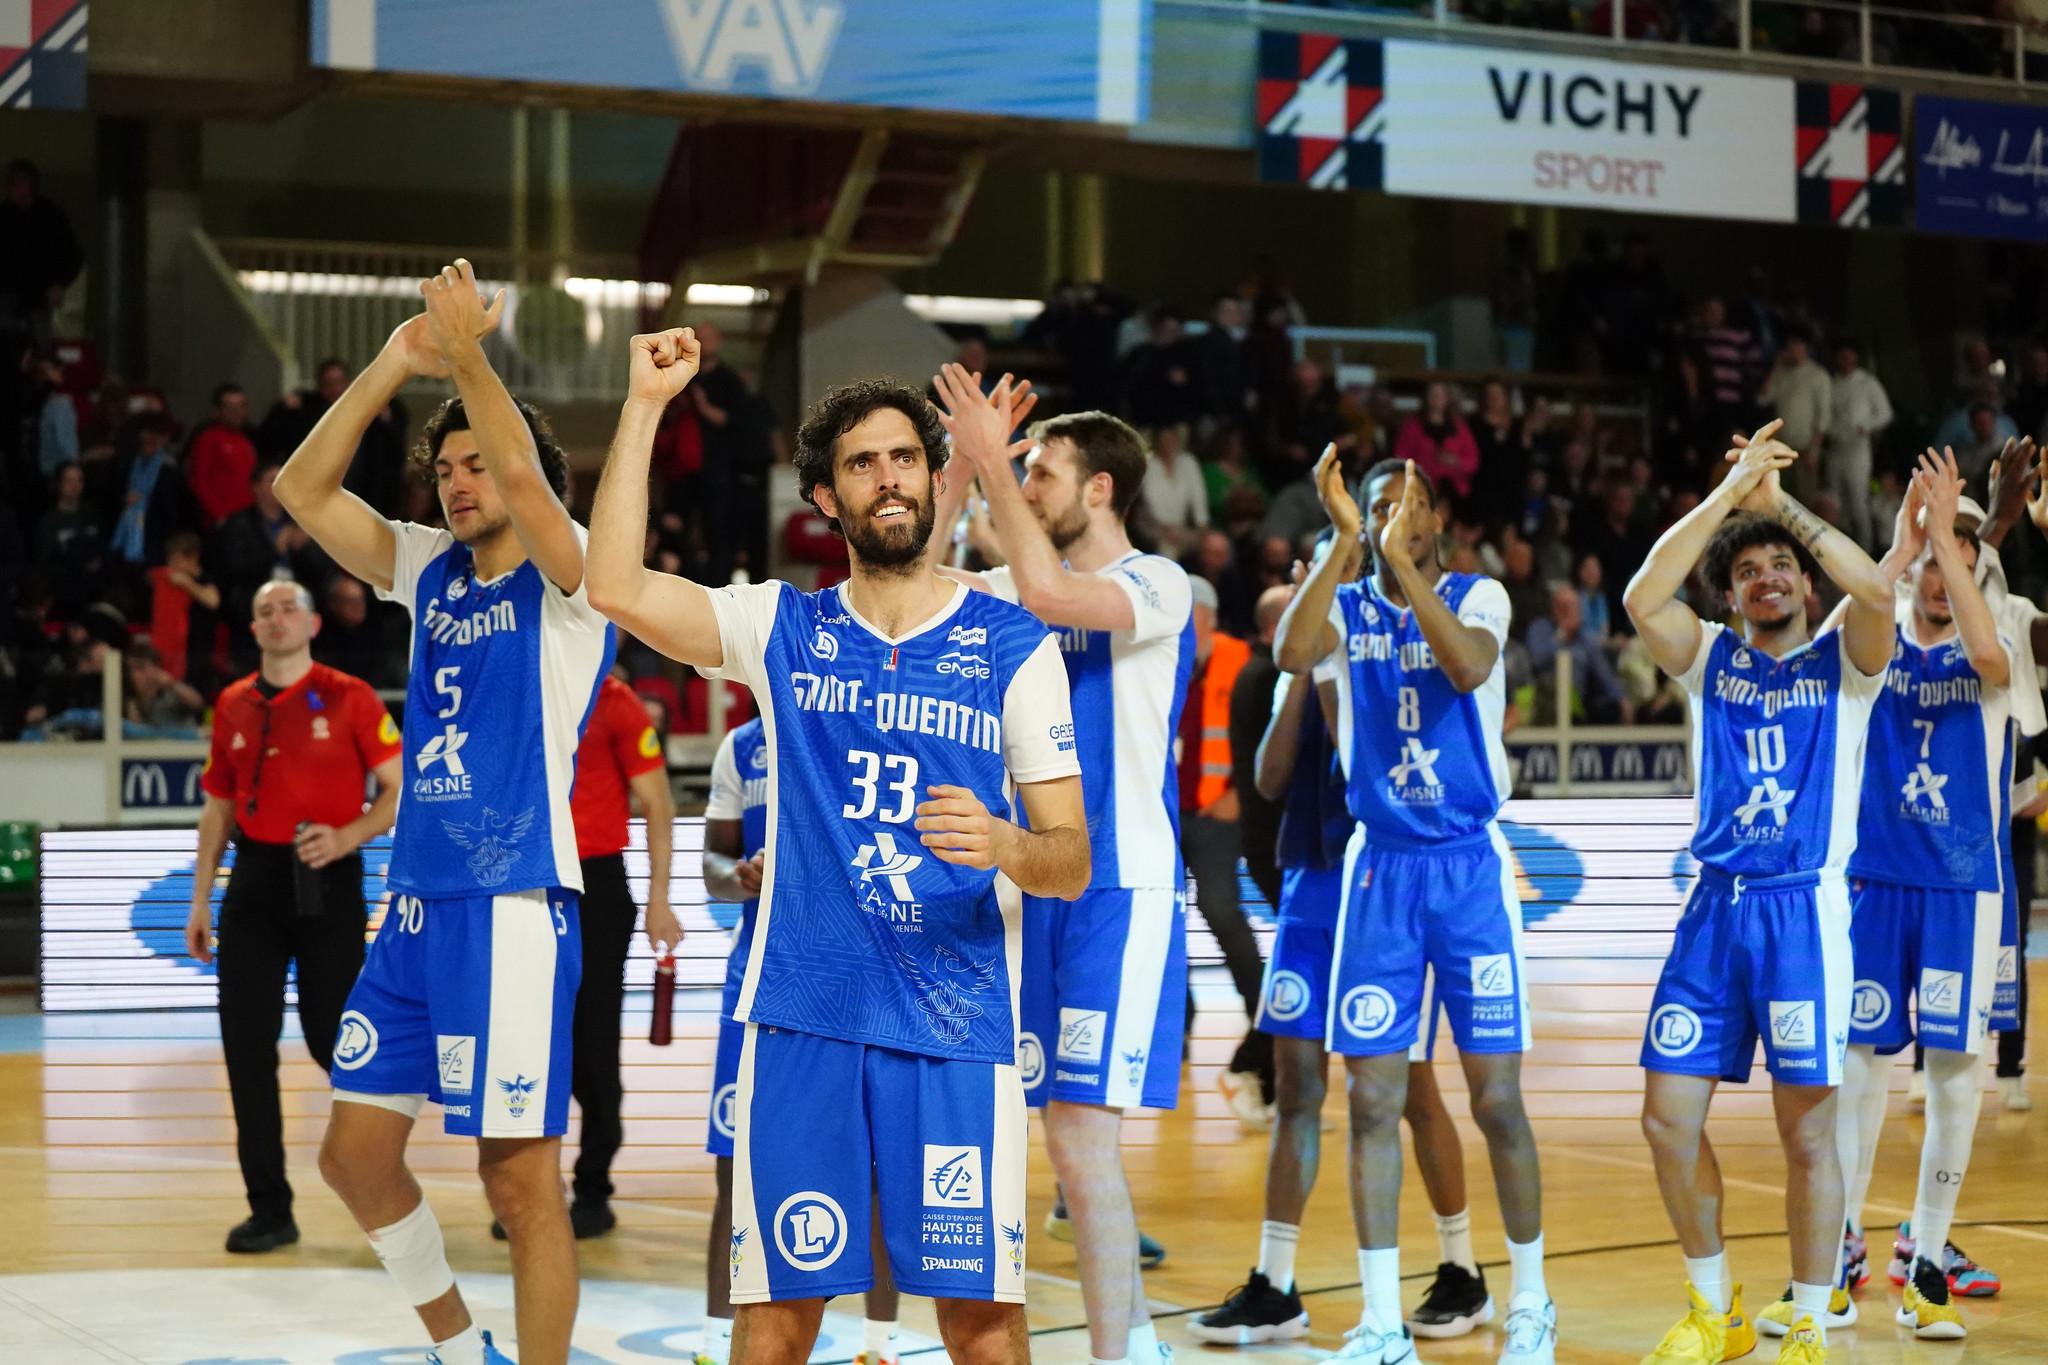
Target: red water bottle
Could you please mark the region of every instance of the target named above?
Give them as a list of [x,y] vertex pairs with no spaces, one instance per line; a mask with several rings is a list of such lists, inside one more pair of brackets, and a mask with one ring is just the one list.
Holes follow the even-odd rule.
[[672,953],[664,953],[657,961],[654,977],[652,1011],[649,1041],[652,1046],[669,1046],[672,1040],[673,1006],[675,986],[675,961]]

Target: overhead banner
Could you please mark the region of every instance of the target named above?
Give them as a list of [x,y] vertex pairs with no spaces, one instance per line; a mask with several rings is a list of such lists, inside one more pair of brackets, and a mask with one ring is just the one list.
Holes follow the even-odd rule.
[[1256,116],[1262,178],[1326,188],[1370,188],[1403,194],[1778,222],[1891,223],[1903,219],[1904,173],[1898,95],[1892,91],[1462,45],[1262,32]]
[[0,109],[80,109],[85,108],[89,10],[84,0],[38,0],[0,0]]
[[609,0],[604,4],[564,4],[557,0],[312,0],[312,63],[331,68],[815,101],[1119,124],[1142,122],[1148,104],[1150,0],[897,0],[889,5],[842,0]]
[[1922,95],[1915,101],[1915,227],[1927,231],[2037,242],[2048,241],[2048,108],[2004,104]]

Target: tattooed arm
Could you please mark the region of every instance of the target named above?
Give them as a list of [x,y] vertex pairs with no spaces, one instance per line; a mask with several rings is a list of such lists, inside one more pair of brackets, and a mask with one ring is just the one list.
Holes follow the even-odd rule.
[[1849,536],[1827,523],[1779,486],[1772,490],[1768,513],[1807,550],[1849,601],[1845,641],[1850,659],[1868,677],[1882,672],[1890,661],[1894,643],[1894,594],[1890,578]]

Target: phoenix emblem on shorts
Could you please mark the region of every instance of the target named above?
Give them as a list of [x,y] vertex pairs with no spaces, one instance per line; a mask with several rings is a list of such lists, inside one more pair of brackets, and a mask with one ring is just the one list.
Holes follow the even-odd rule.
[[512,1118],[518,1119],[523,1117],[538,1083],[537,1079],[526,1079],[521,1072],[510,1080],[498,1079],[496,1083],[506,1097],[507,1108]]
[[1023,1224],[1021,1220],[1014,1224],[999,1224],[1000,1230],[1008,1246],[1007,1255],[1013,1269],[1013,1273],[1021,1274],[1023,1269],[1025,1234]]
[[736,1278],[742,1264],[744,1247],[748,1234],[748,1229],[744,1227],[733,1229],[730,1240],[729,1258],[730,1272]]
[[505,817],[487,806],[476,823],[463,823],[443,819],[443,830],[457,846],[470,851],[466,864],[479,886],[492,887],[504,884],[521,856],[517,847],[531,830],[535,809],[531,807],[515,817]]
[[974,999],[996,982],[998,967],[994,960],[979,964],[972,964],[944,946],[936,948],[933,965],[928,968],[899,946],[898,957],[915,988],[918,1004],[931,1031],[941,1041],[953,1046],[965,1042],[973,1020],[983,1015],[983,1006]]

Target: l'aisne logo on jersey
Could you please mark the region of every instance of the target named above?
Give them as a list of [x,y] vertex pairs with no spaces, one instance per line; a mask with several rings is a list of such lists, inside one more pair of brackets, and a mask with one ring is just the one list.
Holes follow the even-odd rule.
[[417,772],[408,793],[412,800],[427,802],[466,800],[472,795],[472,778],[462,758],[462,751],[469,741],[469,733],[450,722],[420,746],[414,756]]
[[1439,749],[1425,747],[1420,738],[1411,736],[1404,741],[1399,759],[1388,771],[1387,776],[1391,787],[1390,796],[1396,800],[1414,803],[1433,803],[1443,800],[1444,788],[1434,767],[1442,755]]
[[1901,801],[1899,815],[1923,824],[1949,824],[1951,814],[1944,792],[1950,775],[1934,773],[1927,761],[1919,760],[1900,788]]
[[922,908],[908,875],[923,865],[924,857],[899,849],[892,832],[884,830],[876,832],[872,842],[863,842],[858,848],[852,864],[859,871],[863,892],[860,907],[867,913],[883,920],[900,931],[922,932]]
[[1770,841],[1781,837],[1789,818],[1789,807],[1797,795],[1797,789],[1781,787],[1774,776],[1766,776],[1750,786],[1748,799],[1736,808],[1735,815],[1738,825],[1734,832],[1736,839],[1759,842]]

